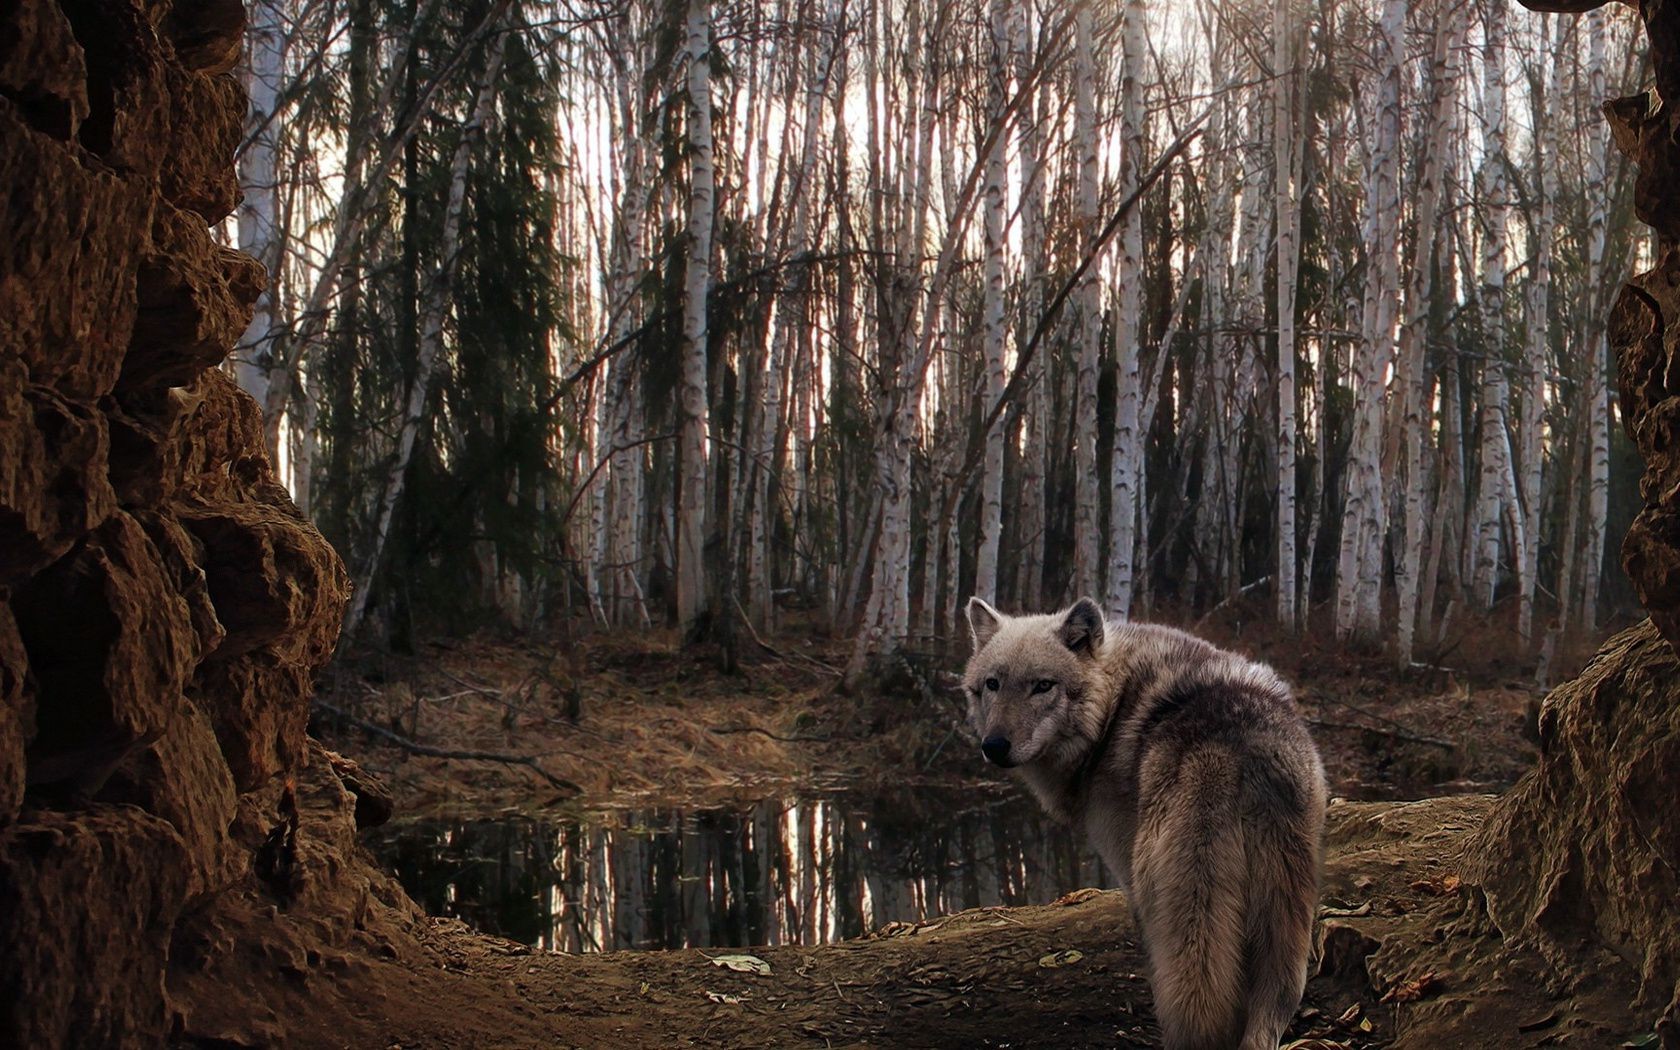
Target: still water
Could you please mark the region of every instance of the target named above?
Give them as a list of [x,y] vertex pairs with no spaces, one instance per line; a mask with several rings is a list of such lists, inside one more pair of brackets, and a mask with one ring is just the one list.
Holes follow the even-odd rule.
[[512,819],[412,822],[381,830],[368,844],[429,914],[458,917],[480,930],[556,951],[583,951],[821,943],[860,935],[893,921],[911,922],[976,906],[1046,903],[1075,888],[1112,885],[1098,862],[1068,830],[1052,825],[1031,801],[1015,795],[919,790],[897,794],[772,800],[733,809],[616,811],[573,820]]

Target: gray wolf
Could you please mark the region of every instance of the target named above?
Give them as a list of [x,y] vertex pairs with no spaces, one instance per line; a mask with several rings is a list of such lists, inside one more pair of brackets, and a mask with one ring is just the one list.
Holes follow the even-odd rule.
[[1167,1050],[1275,1050],[1303,992],[1317,902],[1326,789],[1320,758],[1286,684],[1271,669],[1172,628],[1127,622],[1110,624],[1089,597],[1053,615],[1007,616],[976,597],[967,606],[974,647],[964,675],[970,719],[986,759],[1017,774],[1052,817],[1083,829],[1110,871],[1117,874],[1144,940],[1153,995]]

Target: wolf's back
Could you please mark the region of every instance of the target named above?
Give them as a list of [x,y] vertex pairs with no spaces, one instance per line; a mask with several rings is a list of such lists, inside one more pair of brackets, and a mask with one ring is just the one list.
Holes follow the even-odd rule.
[[1316,902],[1325,789],[1317,753],[1284,686],[1266,669],[1232,658],[1215,660],[1156,697],[1140,715],[1138,747],[1139,822],[1133,859],[1134,893],[1149,950],[1156,1003],[1167,1050],[1274,1050],[1301,998]]

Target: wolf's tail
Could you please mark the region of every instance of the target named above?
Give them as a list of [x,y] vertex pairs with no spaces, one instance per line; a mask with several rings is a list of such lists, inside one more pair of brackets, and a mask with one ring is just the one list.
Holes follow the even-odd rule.
[[1144,807],[1133,853],[1133,890],[1148,951],[1154,1000],[1166,1050],[1231,1050],[1242,1037],[1246,999],[1244,987],[1248,865],[1237,798],[1236,767],[1228,755],[1207,748],[1184,755],[1170,783]]
[[1248,826],[1248,896],[1246,934],[1247,956],[1246,1025],[1239,1050],[1277,1050],[1281,1038],[1300,1003],[1306,979],[1306,969],[1316,908],[1319,855],[1315,828],[1298,826],[1285,819]]

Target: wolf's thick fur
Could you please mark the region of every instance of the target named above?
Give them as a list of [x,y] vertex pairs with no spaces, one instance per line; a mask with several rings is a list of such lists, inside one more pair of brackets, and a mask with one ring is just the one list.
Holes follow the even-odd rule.
[[1275,1050],[1302,997],[1317,897],[1326,791],[1320,759],[1286,686],[1272,670],[1175,629],[1134,623],[1108,624],[1089,598],[1057,614],[1007,617],[976,597],[967,609],[976,648],[964,674],[971,719],[989,759],[1014,769],[1053,817],[1083,827],[1110,870],[1118,874],[1144,938],[1155,1002],[1167,1050]]

